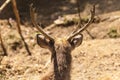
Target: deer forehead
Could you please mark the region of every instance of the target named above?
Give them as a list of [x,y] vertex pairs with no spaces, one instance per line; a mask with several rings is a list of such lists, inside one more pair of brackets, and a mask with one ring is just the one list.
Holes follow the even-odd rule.
[[67,38],[56,38],[55,40],[55,44],[64,45],[68,45],[69,43],[67,40]]

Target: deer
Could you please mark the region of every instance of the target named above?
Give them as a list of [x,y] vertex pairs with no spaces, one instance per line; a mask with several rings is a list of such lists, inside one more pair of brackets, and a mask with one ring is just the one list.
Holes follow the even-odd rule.
[[76,47],[80,46],[83,40],[83,34],[80,32],[83,32],[92,22],[94,18],[95,14],[95,6],[93,6],[93,7],[90,11],[91,15],[89,21],[79,29],[72,32],[70,35],[63,38],[54,38],[46,33],[36,22],[35,19],[35,14],[34,16],[35,11],[31,5],[30,8],[30,15],[33,26],[35,26],[35,28],[41,32],[41,34],[37,34],[36,36],[37,44],[42,48],[48,49],[51,53],[51,64],[49,70],[41,79],[42,80],[71,80],[70,71],[71,73],[72,58],[71,53]]

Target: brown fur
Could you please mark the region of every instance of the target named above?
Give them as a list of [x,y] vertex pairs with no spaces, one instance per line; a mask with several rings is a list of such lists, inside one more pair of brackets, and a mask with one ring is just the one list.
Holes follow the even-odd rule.
[[52,51],[51,49],[52,53],[53,55],[54,53],[54,58],[52,60],[52,65],[50,65],[54,67],[50,68],[50,69],[49,73],[44,76],[41,80],[70,80],[70,75],[71,63],[72,57],[71,59],[71,54],[70,54],[72,49],[70,48],[72,48],[70,44],[64,39],[58,39],[55,41],[54,48]]
[[[35,21],[34,10],[33,10],[31,5],[30,7],[30,13],[32,22],[36,28],[43,34],[38,34],[36,35],[37,39],[37,43],[41,46],[40,47],[49,49],[50,50],[52,54],[51,58],[52,62],[52,68],[50,68],[50,70],[48,74],[44,76],[41,80],[70,80],[70,76],[71,64],[72,59],[71,55],[71,51],[76,47],[80,45],[82,43],[83,35],[80,33],[83,31],[91,24],[94,18],[95,12],[95,5],[94,5],[92,10],[91,11],[91,16],[87,24],[83,26],[83,27],[79,29],[74,31],[71,35],[66,38],[68,39],[58,39],[56,40],[47,34],[39,27]],[[79,25],[78,26],[78,27],[82,25],[81,24]],[[79,18],[80,18],[80,14],[79,14]],[[79,11],[78,9],[78,14],[79,12]],[[79,6],[78,8],[79,9]],[[79,22],[80,24],[80,21]]]
[[[37,43],[41,46],[39,47],[45,48],[50,50],[52,54],[51,58],[52,62],[52,69],[51,67],[49,73],[44,76],[41,80],[70,80],[70,76],[71,64],[72,57],[71,56],[71,52],[74,48],[78,46],[82,43],[83,35],[80,33],[83,31],[91,24],[94,18],[95,12],[95,5],[94,5],[92,10],[91,11],[91,16],[87,24],[83,26],[83,27],[77,30],[76,30],[69,36],[65,39],[62,38],[61,40],[60,38],[56,40],[47,34],[39,27],[35,21],[34,10],[33,11],[32,6],[30,6],[30,10],[31,18],[32,22],[36,28],[43,34],[37,34]],[[83,25],[79,24],[78,27]],[[79,17],[80,19],[80,14]],[[77,8],[79,9],[79,7]],[[79,10],[78,11],[79,14]],[[80,21],[79,22],[80,24]]]

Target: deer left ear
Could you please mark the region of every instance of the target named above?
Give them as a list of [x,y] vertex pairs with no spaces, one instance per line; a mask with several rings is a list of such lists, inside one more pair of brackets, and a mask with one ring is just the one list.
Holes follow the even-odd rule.
[[74,37],[70,40],[70,43],[73,48],[80,46],[80,44],[81,44],[83,39],[83,35],[81,34],[78,35]]
[[50,40],[45,38],[46,37],[41,34],[37,34],[36,36],[38,45],[43,48],[45,48],[49,49],[50,47]]

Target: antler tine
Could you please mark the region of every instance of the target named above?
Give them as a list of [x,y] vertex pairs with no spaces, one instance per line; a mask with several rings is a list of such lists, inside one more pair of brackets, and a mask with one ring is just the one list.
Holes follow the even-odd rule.
[[67,39],[69,41],[70,40],[75,36],[79,34],[87,28],[92,22],[94,18],[95,14],[95,5],[93,5],[93,9],[89,11],[91,12],[91,18],[89,20],[87,24],[86,24],[78,30],[76,31],[74,31],[74,33],[70,35]]
[[44,36],[52,41],[54,41],[54,39],[42,30],[42,28],[40,26],[39,27],[35,21],[35,14],[34,16],[35,11],[32,6],[31,4],[30,6],[30,14],[31,20],[33,24]]

